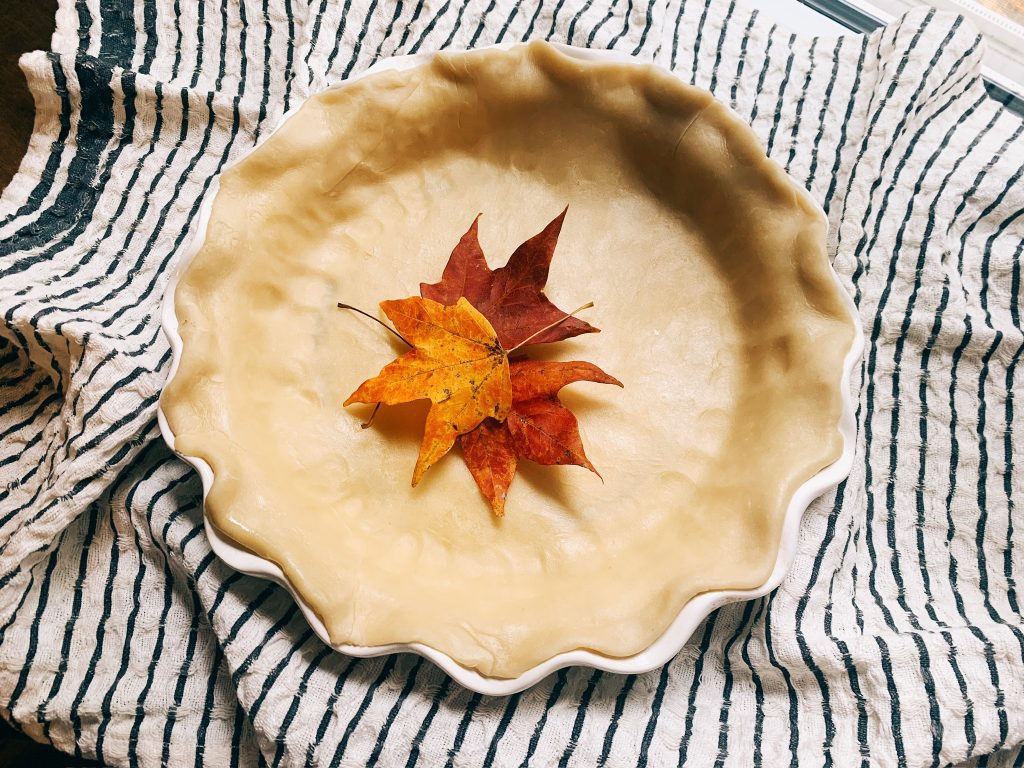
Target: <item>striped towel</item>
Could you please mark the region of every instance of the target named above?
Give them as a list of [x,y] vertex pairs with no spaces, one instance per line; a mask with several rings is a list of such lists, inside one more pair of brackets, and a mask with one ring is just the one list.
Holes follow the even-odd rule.
[[[805,39],[736,2],[689,0],[422,0],[60,0],[53,51],[30,53],[22,61],[37,103],[36,131],[20,171],[0,201],[0,713],[37,738],[112,765],[730,765],[941,765],[975,759],[989,765],[1024,764],[1024,627],[1017,584],[1024,573],[1021,388],[1021,259],[1024,248],[1024,123],[986,97],[978,72],[983,42],[963,19],[921,9],[866,37]],[[517,697],[487,698],[459,688],[429,663],[408,655],[358,661],[332,652],[314,636],[283,589],[231,571],[214,557],[203,533],[199,479],[160,441],[154,415],[170,355],[157,323],[161,294],[217,172],[303,97],[390,54],[475,46],[535,37],[631,52],[713,92],[750,122],[778,161],[823,204],[831,221],[830,252],[845,287],[855,297],[869,343],[852,385],[859,394],[857,459],[850,480],[812,505],[805,518],[795,567],[774,595],[716,611],[672,663],[646,675],[626,677],[583,669],[563,670]]]

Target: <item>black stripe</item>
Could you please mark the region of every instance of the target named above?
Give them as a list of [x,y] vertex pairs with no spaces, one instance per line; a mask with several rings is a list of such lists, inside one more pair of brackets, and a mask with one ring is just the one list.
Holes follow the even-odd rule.
[[647,762],[647,755],[657,724],[660,714],[662,701],[667,687],[671,668],[671,662],[665,664],[661,671],[658,685],[651,706],[651,710],[641,743],[637,762],[637,766],[645,766]]
[[586,0],[586,1],[579,11],[575,14],[568,27],[566,38],[566,42],[571,45],[573,44],[573,40],[577,23],[580,19],[593,4],[593,0]]
[[799,744],[799,716],[800,712],[796,690],[789,669],[784,665],[780,663],[774,651],[772,623],[774,600],[777,593],[773,592],[765,598],[766,606],[764,622],[764,638],[767,655],[770,664],[780,671],[787,692],[788,698],[789,738],[788,745],[791,755],[790,766],[796,766]]
[[597,686],[603,675],[602,670],[594,670],[580,699],[568,742],[559,761],[559,768],[567,768],[579,740],[585,720],[590,701]]
[[598,768],[603,768],[607,761],[613,745],[619,722],[623,713],[626,702],[637,679],[637,675],[628,675],[616,699],[611,719],[603,740],[602,749],[598,761]]
[[354,48],[347,64],[341,75],[343,80],[347,78],[351,72],[362,50],[362,43],[365,38],[377,4],[377,0],[371,0],[365,16],[361,30],[356,40]]
[[[309,46],[305,58],[305,62],[310,80],[311,85],[313,81],[313,71],[309,65],[312,54],[316,49],[319,38],[323,17],[327,9],[328,4],[328,0],[321,0],[311,33]],[[328,74],[329,66],[325,69],[324,74]],[[335,39],[340,39],[340,31]]]
[[[828,216],[830,212],[830,206],[838,183],[840,166],[844,155],[844,150],[848,147],[847,136],[847,129],[851,122],[853,112],[860,90],[861,75],[864,65],[864,61],[870,40],[866,35],[862,40],[860,52],[857,64],[854,70],[854,79],[844,116],[840,123],[839,137],[836,143],[836,150],[833,165],[828,178],[830,178],[829,187],[822,201],[822,206]],[[876,91],[872,89],[870,93],[868,107],[870,110],[870,105]]]
[[611,18],[618,3],[618,0],[612,0],[606,15],[593,27],[587,40],[587,47],[592,47],[597,34],[607,21]]
[[[78,18],[78,54],[86,54],[92,40],[92,30],[93,18],[87,4],[86,0],[75,0],[75,6]],[[102,41],[102,29],[100,33]]]
[[[488,5],[479,18],[477,26],[472,36],[468,48],[475,48],[480,36],[484,30],[487,18],[496,5],[496,0],[490,0]],[[549,39],[552,34],[549,33]]]
[[[924,681],[926,698],[929,703],[929,714],[932,737],[932,752],[933,758],[932,767],[939,768],[944,730],[937,697],[935,681],[928,665],[926,664],[921,666]],[[928,655],[926,646],[919,633],[910,633],[921,657],[927,659]]]
[[282,671],[286,668],[293,658],[310,640],[314,640],[316,636],[312,629],[307,628],[299,637],[290,643],[290,649],[274,667],[264,679],[260,691],[249,710],[247,714],[251,722],[255,722],[269,692],[278,679]]
[[[790,136],[790,152],[784,167],[788,173],[795,158],[799,128],[802,122],[802,113],[815,68],[816,61],[815,50],[819,38],[815,37],[812,41],[809,56],[809,64],[800,96],[797,102],[793,119],[793,125]],[[838,55],[838,43],[835,54]],[[816,140],[813,146],[817,146]]]
[[38,639],[42,616],[46,609],[49,597],[49,588],[52,575],[56,567],[64,535],[63,533],[48,558],[41,583],[34,617],[29,628],[29,634],[28,645],[24,655],[25,661],[21,668],[14,688],[7,702],[7,711],[14,712],[17,704],[26,687],[30,670],[38,648]]
[[338,743],[331,759],[331,765],[338,765],[344,755],[350,738],[370,705],[378,689],[390,675],[396,664],[399,655],[393,654],[387,658],[375,680],[368,686],[356,711],[349,721],[341,738]]
[[[796,41],[796,34],[790,34],[787,46],[789,53],[782,82],[778,90],[778,98],[772,118],[772,125],[767,142],[767,154],[771,156],[777,131],[780,121],[785,95],[790,78],[795,57],[794,45]],[[812,39],[811,58],[813,68],[813,52],[818,38]]]
[[295,78],[294,63],[295,22],[292,7],[291,0],[284,0],[284,9],[287,20],[288,33],[286,36],[286,61],[284,77],[285,77],[285,91],[283,97],[283,106],[282,111],[287,112],[290,107],[292,84]]
[[273,26],[270,21],[269,14],[269,0],[263,0],[262,8],[263,24],[265,29],[262,62],[263,70],[262,93],[258,111],[257,121],[253,133],[254,142],[257,140],[264,125],[267,115],[267,111],[270,94],[270,79],[272,68],[271,59],[273,31]]
[[638,55],[642,50],[653,23],[653,10],[656,0],[649,0],[645,16],[645,23],[638,43],[631,53],[634,56]]
[[445,2],[434,16],[428,23],[423,31],[417,40],[409,50],[410,54],[416,53],[435,27],[438,21],[447,11],[450,6],[450,0],[445,0]]
[[409,22],[406,26],[401,39],[397,48],[397,50],[404,50],[409,34],[419,17],[423,9],[425,0],[418,0],[412,16]]
[[560,669],[557,674],[555,682],[551,690],[541,715],[535,726],[529,742],[526,754],[521,764],[521,768],[528,768],[531,759],[536,750],[551,710],[559,698],[567,680],[567,669]]
[[[99,59],[109,66],[117,66],[131,70],[137,31],[134,19],[133,3],[129,0],[100,0],[101,19]],[[80,51],[85,52],[86,48],[81,46]],[[85,7],[85,14],[89,13]]]
[[517,709],[522,693],[516,693],[509,698],[488,748],[482,768],[490,768],[494,761],[497,753],[497,749]]
[[[139,763],[138,741],[145,714],[144,705],[154,682],[156,669],[160,662],[166,633],[167,621],[172,606],[173,590],[172,579],[164,578],[163,605],[151,656],[152,660],[148,667],[144,686],[136,700],[136,713],[129,735],[127,754],[129,765],[135,768]],[[171,527],[175,520],[183,514],[197,508],[193,505],[179,507],[168,515],[160,534],[160,540],[166,542]],[[153,514],[155,502],[151,502],[149,510]],[[167,562],[166,553],[162,553],[166,567]],[[134,639],[128,634],[128,643]],[[192,480],[192,476],[187,474],[186,479]],[[150,516],[150,525],[154,522]]]
[[[283,758],[289,728],[295,717],[301,701],[306,694],[309,682],[314,672],[318,670],[321,663],[335,651],[329,646],[323,646],[321,650],[306,666],[297,689],[293,696],[288,709],[282,721],[275,739],[275,752],[272,764],[276,766],[280,765]],[[208,692],[207,703],[207,710],[212,705],[212,697]],[[198,751],[196,768],[200,766]],[[202,737],[196,740],[201,744]],[[204,710],[204,719],[207,714]],[[212,680],[217,678],[211,676]]]
[[143,25],[145,32],[145,45],[143,51],[143,60],[139,67],[139,72],[143,74],[149,74],[156,56],[157,45],[156,0],[143,0]]
[[610,41],[606,47],[609,49],[614,49],[617,45],[619,40],[623,38],[629,29],[629,24],[633,9],[633,0],[627,0],[627,8],[625,13],[623,26],[619,33],[614,37]]
[[[197,4],[196,37],[197,35],[196,63],[191,82],[191,87],[196,88],[199,81],[199,75],[203,68],[204,39],[205,31],[205,0],[200,0]],[[289,0],[285,0],[286,4]]]
[[439,48],[443,49],[447,49],[452,43],[456,35],[462,24],[463,14],[469,4],[468,2],[460,5],[455,21],[448,36]]
[[[824,95],[819,113],[819,127],[811,147],[811,159],[807,176],[804,186],[810,191],[817,172],[818,153],[824,133],[826,120],[831,102],[831,98],[838,75],[840,58],[840,51],[846,38],[841,36],[837,41],[833,53],[833,68]],[[853,100],[851,94],[850,101]]]
[[452,768],[455,758],[460,751],[467,732],[482,698],[479,693],[474,693],[470,698],[456,732],[454,741],[452,746],[449,750],[447,760],[445,764],[446,768]]
[[[749,600],[745,605],[737,627],[732,636],[724,646],[722,656],[724,681],[722,695],[722,704],[719,716],[719,734],[715,764],[715,768],[724,768],[728,755],[729,720],[732,704],[732,690],[734,682],[730,655],[735,644],[742,637],[749,638],[750,621],[752,617],[755,601]],[[831,757],[826,751],[825,756],[826,764],[831,764]],[[823,708],[823,714],[827,714],[828,708]]]
[[[703,635],[696,660],[694,664],[691,683],[687,698],[687,709],[684,721],[684,730],[679,742],[678,751],[678,766],[684,766],[687,761],[689,743],[693,733],[693,723],[697,708],[697,696],[701,681],[705,658],[708,654],[715,624],[720,612],[716,611],[707,618]],[[647,756],[646,749],[641,753],[641,765],[646,765]]]
[[[837,568],[833,573],[829,583],[828,601],[825,605],[823,627],[825,632],[830,638],[841,656],[857,709],[857,724],[856,731],[862,768],[869,766],[868,719],[866,701],[861,691],[858,670],[846,643],[834,634],[832,626],[832,611],[835,580],[841,569]],[[839,561],[844,564],[851,537],[849,533]],[[842,497],[837,489],[836,500],[836,510]]]
[[517,2],[512,7],[511,11],[505,21],[495,41],[497,43],[501,43],[506,33],[517,14],[520,6]]
[[347,680],[352,671],[361,664],[361,660],[354,657],[349,660],[348,665],[343,673],[337,676],[334,688],[326,704],[313,742],[307,745],[305,763],[306,768],[310,768],[316,764],[315,757],[317,750],[325,735],[336,704]]
[[[17,604],[11,612],[6,622],[0,628],[0,642],[1,644],[7,632],[15,622],[28,596],[32,591],[34,585],[35,577],[34,571],[30,570],[28,573],[28,581],[19,599]],[[16,572],[21,572],[20,569]]]
[[375,56],[375,60],[380,58],[382,53],[383,45],[386,41],[390,39],[397,21],[400,17],[403,9],[403,4],[402,0],[396,0],[395,5],[395,10],[381,39],[376,50]]
[[[213,647],[213,655],[207,685],[206,695],[199,726],[197,730],[194,768],[201,768],[205,759],[205,748],[207,733],[215,703],[215,693],[219,677],[218,670],[224,662],[223,655],[219,642],[214,642]],[[238,572],[233,572],[222,581],[218,593],[207,614],[210,627],[214,627],[214,617],[222,599],[227,594],[229,587],[241,580],[244,575]]]
[[180,22],[181,15],[180,0],[173,0],[173,14],[176,41],[173,47],[174,53],[174,60],[171,71],[171,80],[177,79],[181,60],[182,44],[182,32]]
[[[168,710],[164,726],[161,765],[168,765],[170,761],[170,752],[174,728],[177,720],[177,712],[181,705],[184,698],[185,686],[195,653],[199,630],[199,621],[202,614],[202,609],[196,589],[197,577],[192,579],[190,594],[192,606],[191,623],[188,633],[185,655],[178,673],[178,677],[175,687],[172,704]],[[189,539],[201,531],[203,527],[197,527],[178,545],[184,561],[184,551]],[[171,573],[169,560],[165,556],[166,573]]]
[[[1007,546],[1004,551],[1004,576],[1007,586],[1007,600],[1012,611],[1019,614],[1020,609],[1016,594],[1016,585],[1013,570],[1013,550],[1014,532],[1013,517],[1015,510],[1013,495],[1013,445],[1014,403],[1016,367],[1024,349],[1022,344],[1013,355],[1006,371],[1005,382],[1006,396],[1005,400],[1004,459],[1003,487],[1007,500]],[[1021,261],[1023,240],[1012,259],[1010,315],[1013,325],[1020,329],[1019,299],[1021,294]]]
[[768,40],[765,51],[763,64],[758,78],[750,116],[748,121],[751,125],[755,122],[758,112],[758,99],[760,95],[764,90],[764,84],[767,72],[772,59],[771,50],[776,37],[777,25],[773,23],[768,33]]
[[[701,45],[703,38],[703,32],[708,13],[711,3],[707,2],[704,5],[693,41],[693,55],[690,82],[692,84],[696,84],[699,65],[699,57]],[[673,70],[676,68],[676,63],[673,50],[673,57],[671,60],[671,66]],[[678,29],[678,17],[677,19],[677,31]]]
[[430,707],[413,740],[405,768],[414,768],[418,761],[422,743],[441,704],[447,695],[452,683],[451,678],[445,675],[442,684],[433,697]]
[[751,33],[758,16],[759,11],[756,9],[750,12],[748,22],[743,34],[737,64],[737,69],[735,75],[732,79],[732,83],[730,91],[730,105],[735,109],[737,106],[737,97],[739,84],[741,81],[747,58],[747,48]]
[[[543,0],[538,0],[534,12],[522,37],[523,42],[527,40],[532,36],[536,21],[543,7]],[[447,3],[442,9],[442,11],[447,7]]]
[[[741,657],[750,672],[754,687],[755,715],[753,764],[756,768],[760,768],[762,759],[762,738],[764,723],[764,693],[760,677],[750,658],[749,651],[750,641],[753,635],[752,631],[747,633],[741,653]],[[758,601],[758,607],[752,623],[752,627],[759,623],[767,605],[767,600],[761,597]]]
[[[715,60],[712,68],[712,72],[708,88],[712,93],[716,93],[718,78],[718,71],[721,63],[724,44],[729,28],[729,22],[735,9],[735,0],[731,0],[725,16],[724,20],[720,29],[715,54]],[[694,76],[696,76],[696,69]]]
[[[874,639],[880,650],[880,666],[885,676],[890,702],[890,726],[895,748],[898,765],[906,765],[906,758],[902,735],[902,722],[899,695],[894,677],[888,648],[881,636],[876,635]],[[922,672],[930,676],[926,666],[922,664]]]
[[235,708],[235,716],[233,725],[230,764],[230,768],[238,768],[241,756],[241,743],[243,735],[252,730],[249,722],[245,717],[244,710],[240,704]]
[[[264,634],[260,642],[254,645],[249,653],[239,666],[231,674],[232,682],[238,689],[242,676],[246,674],[255,661],[267,647],[273,637],[290,624],[299,612],[298,605],[292,601],[277,620]],[[228,644],[229,640],[225,640],[224,647]]]
[[378,734],[373,750],[366,763],[366,768],[371,768],[376,765],[387,739],[388,734],[402,706],[414,688],[418,674],[425,661],[421,658],[416,661],[408,675],[404,686],[390,709],[385,721]]

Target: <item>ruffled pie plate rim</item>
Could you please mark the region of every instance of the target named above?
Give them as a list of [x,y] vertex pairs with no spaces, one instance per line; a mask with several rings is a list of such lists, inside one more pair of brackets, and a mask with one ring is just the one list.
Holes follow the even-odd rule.
[[[863,332],[854,303],[830,265],[830,271],[855,333],[844,361],[841,388],[842,412],[837,426],[844,444],[839,458],[803,483],[794,493],[786,508],[775,565],[767,580],[757,588],[742,590],[714,590],[697,595],[686,602],[668,628],[646,649],[627,657],[611,657],[582,648],[558,654],[513,678],[488,677],[466,667],[439,650],[418,642],[365,646],[331,643],[324,623],[300,595],[277,564],[250,551],[219,532],[204,512],[204,528],[214,554],[236,571],[275,582],[289,592],[311,628],[325,644],[346,655],[365,658],[407,652],[427,658],[462,686],[484,695],[505,696],[525,690],[559,669],[572,666],[588,667],[621,674],[641,674],[666,664],[681,650],[705,618],[719,607],[764,596],[779,586],[791,568],[797,552],[800,523],[811,502],[847,477],[853,465],[856,427],[850,379],[864,348]],[[172,359],[166,385],[176,376],[183,349],[175,307],[175,294],[179,279],[202,247],[219,183],[216,177],[201,206],[195,232],[164,292],[160,325],[171,347]],[[162,395],[156,414],[161,434],[171,450],[195,469],[201,479],[204,503],[214,484],[214,469],[201,458],[183,455],[175,449],[175,436],[164,413]],[[437,54],[431,52],[381,59],[364,71],[324,90],[340,89],[365,77],[386,71],[410,69],[428,63]],[[562,44],[548,43],[559,53],[580,61],[653,66],[635,57],[614,51],[586,49]],[[227,170],[257,150],[301,108],[301,102],[284,113],[274,130],[264,135],[259,142],[221,170]],[[803,187],[786,174],[797,193],[817,212],[827,227],[826,213]],[[506,51],[525,43],[507,43],[474,50]],[[732,119],[745,123],[734,111],[724,104]]]

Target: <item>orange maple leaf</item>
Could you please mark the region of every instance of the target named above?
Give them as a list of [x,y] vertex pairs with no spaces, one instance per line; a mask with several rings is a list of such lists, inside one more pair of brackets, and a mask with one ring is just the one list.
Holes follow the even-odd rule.
[[502,422],[510,410],[512,393],[508,357],[489,321],[463,297],[450,307],[418,296],[382,302],[379,307],[413,348],[384,367],[377,376],[364,382],[344,403],[382,403],[390,405],[425,399],[432,401],[411,485],[416,486],[426,470],[446,454],[459,436],[473,430],[488,416]]
[[517,469],[518,459],[522,458],[546,465],[579,465],[599,474],[586,456],[579,433],[577,420],[571,411],[562,405],[556,394],[567,384],[582,381],[622,385],[619,381],[591,363],[579,361],[565,362],[524,360],[511,360],[510,369],[512,396],[511,407],[505,421],[487,418],[476,428],[460,437],[464,460],[479,488],[488,500],[495,516],[503,516],[506,496]]

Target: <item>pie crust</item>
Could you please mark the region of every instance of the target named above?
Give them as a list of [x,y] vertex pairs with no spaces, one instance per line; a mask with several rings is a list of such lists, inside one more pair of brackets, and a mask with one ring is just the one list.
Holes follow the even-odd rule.
[[[160,407],[176,451],[213,469],[204,510],[218,535],[275,564],[336,646],[370,648],[405,642],[432,649],[486,678],[515,678],[557,655],[582,648],[608,660],[636,655],[656,642],[694,596],[716,590],[754,590],[766,584],[776,567],[784,522],[795,493],[843,454],[844,375],[859,332],[826,256],[824,215],[765,152],[750,128],[710,95],[648,65],[579,59],[542,42],[434,57],[420,66],[379,72],[308,99],[257,149],[222,174],[202,240],[171,295],[181,343]],[[383,408],[369,430],[359,428],[370,407],[341,407],[347,395],[403,350],[374,323],[335,307],[339,300],[375,313],[379,301],[418,294],[418,283],[437,281],[454,245],[479,212],[482,247],[492,267],[569,205],[546,293],[561,308],[596,303],[584,317],[603,332],[531,349],[534,357],[589,360],[625,383],[624,389],[580,382],[563,389],[561,400],[577,414],[586,451],[602,478],[579,467],[541,467],[524,461],[509,493],[505,519],[495,519],[455,451],[410,488],[426,404]]]

